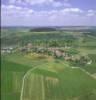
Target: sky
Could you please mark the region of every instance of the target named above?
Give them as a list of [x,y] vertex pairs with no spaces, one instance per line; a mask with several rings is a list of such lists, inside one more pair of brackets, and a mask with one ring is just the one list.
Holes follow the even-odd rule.
[[4,26],[96,26],[96,0],[1,0],[1,25]]

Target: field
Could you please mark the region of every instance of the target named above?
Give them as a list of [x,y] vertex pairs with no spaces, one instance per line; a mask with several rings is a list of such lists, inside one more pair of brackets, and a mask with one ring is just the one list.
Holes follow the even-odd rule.
[[[1,99],[4,100],[96,100],[96,36],[93,35],[95,34],[85,34],[85,31],[63,31],[59,30],[42,32],[38,32],[30,31],[29,28],[22,29],[22,28],[13,29],[8,28],[6,29],[2,29],[1,38],[1,42],[2,44],[1,49],[6,47],[10,47],[14,48],[12,52],[11,53],[1,52]],[[89,57],[91,62],[92,63],[88,64],[83,63],[82,59],[80,59],[79,63],[73,62],[69,60],[69,61],[66,60],[61,57],[57,57],[57,58],[52,55],[48,55],[48,51],[42,52],[37,52],[42,46],[45,50],[45,48],[58,48],[63,51],[67,51],[68,54],[69,52],[69,57],[71,56],[70,55],[74,57],[81,57],[83,56],[89,59]],[[34,50],[33,49],[30,51],[26,52],[26,50],[21,48],[27,47],[27,43],[32,43]],[[35,46],[39,48],[36,52],[35,47]]]
[[[74,69],[69,67],[65,65],[60,62],[61,63],[52,63],[52,65],[46,64],[42,66],[40,67],[42,68],[36,68],[36,69],[31,71],[26,77],[24,81],[25,82],[24,85],[22,95],[23,93],[22,100],[29,100],[33,99],[38,100],[70,100],[75,100],[76,97],[77,99],[78,100],[94,100],[96,99],[96,95],[95,91],[96,87],[96,80],[85,73],[81,70],[77,68],[78,69]],[[48,66],[48,69],[46,69],[44,68]],[[32,87],[27,88],[30,86],[30,83]],[[49,66],[52,66],[50,70]],[[38,97],[37,95],[38,93]]]

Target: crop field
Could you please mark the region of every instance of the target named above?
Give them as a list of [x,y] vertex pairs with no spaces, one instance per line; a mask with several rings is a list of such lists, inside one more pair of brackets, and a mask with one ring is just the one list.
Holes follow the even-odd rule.
[[[22,100],[32,100],[30,99],[39,100],[68,100],[75,100],[73,99],[77,98],[77,100],[87,100],[86,95],[90,94],[92,93],[92,97],[89,95],[90,99],[95,100],[96,96],[94,95],[96,95],[94,91],[96,90],[96,80],[85,73],[81,70],[77,68],[77,69],[72,68],[65,65],[63,64],[62,66],[61,61],[58,65],[58,63],[50,63],[52,64],[51,66],[50,64],[51,68],[50,70],[49,66],[50,65],[46,63],[46,64],[40,67],[33,70],[29,73],[27,75],[24,80],[23,93],[22,91],[23,97],[22,95]],[[84,99],[79,99],[82,97]],[[36,95],[37,93],[38,95],[38,96]],[[45,68],[46,66],[46,70]],[[30,85],[31,83],[31,87]]]
[[[45,63],[48,61],[45,59],[37,61],[39,60],[34,57],[32,56],[28,61],[28,57],[25,57],[24,59],[24,55],[20,55],[19,53],[19,55],[15,54],[11,54],[13,55],[8,56],[10,55],[6,55],[6,57],[4,56],[3,58],[2,56],[1,63],[2,61],[1,66],[1,83],[2,89],[1,87],[2,94],[1,92],[2,98],[2,100],[13,100],[16,95],[16,99],[15,97],[16,100],[20,99],[20,95],[22,83],[22,79],[27,71],[32,68],[40,65],[41,64]],[[33,58],[33,61],[31,61],[32,59]],[[34,59],[35,58],[35,61]]]
[[[39,31],[33,31],[29,28],[15,28],[17,29],[12,28],[10,29],[2,29],[1,38],[1,45],[2,43],[1,50],[1,99],[4,100],[96,100],[96,37],[94,32],[84,33],[86,31],[71,31],[67,30],[43,31],[37,32]],[[30,50],[30,44],[32,44],[32,48]],[[47,50],[51,49],[51,53]],[[9,49],[13,47],[12,51]],[[63,51],[63,56],[61,56],[61,55]]]

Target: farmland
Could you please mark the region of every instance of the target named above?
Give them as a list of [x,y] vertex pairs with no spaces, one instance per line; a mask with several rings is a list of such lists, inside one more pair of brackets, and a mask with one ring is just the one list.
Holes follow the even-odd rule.
[[96,100],[96,34],[96,30],[93,28],[76,30],[74,29],[66,29],[68,30],[62,29],[62,30],[58,28],[54,29],[49,28],[42,31],[42,29],[38,30],[29,28],[2,28],[1,33],[1,94],[2,100]]

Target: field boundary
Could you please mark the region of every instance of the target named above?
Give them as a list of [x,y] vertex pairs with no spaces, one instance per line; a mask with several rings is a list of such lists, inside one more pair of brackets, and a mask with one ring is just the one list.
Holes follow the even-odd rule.
[[91,77],[95,79],[96,79],[94,76],[84,69],[79,67],[70,67],[73,69],[79,69],[84,72]]
[[[79,67],[73,67],[65,66],[73,69],[79,69],[91,77],[95,79],[96,79],[96,77],[95,77],[90,73],[84,69]],[[61,63],[64,65],[62,62]]]
[[[23,100],[23,95],[24,85],[25,79],[28,74],[30,74],[30,72],[38,68],[39,66],[37,64],[37,67],[32,68],[26,72],[22,80],[22,85],[21,89],[20,100]],[[44,64],[39,64],[42,65]],[[46,63],[45,62],[45,64],[46,64]]]
[[[30,72],[38,68],[39,66],[37,64],[37,67],[32,68],[26,72],[23,78],[22,83],[21,92],[20,96],[20,100],[23,100],[23,93],[24,89],[25,79],[28,74],[30,74]],[[94,76],[84,69],[79,67],[70,67],[68,68],[75,69],[79,69],[94,79],[96,79],[96,77],[94,77]],[[44,65],[45,64],[40,64],[40,65]],[[48,63],[44,63],[46,64]]]

